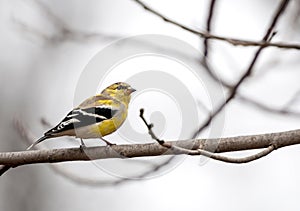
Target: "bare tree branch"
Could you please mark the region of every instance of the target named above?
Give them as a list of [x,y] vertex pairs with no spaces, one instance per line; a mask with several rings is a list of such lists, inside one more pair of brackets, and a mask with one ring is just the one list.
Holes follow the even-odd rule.
[[[56,173],[73,182],[80,185],[85,185],[93,187],[104,186],[112,186],[124,184],[126,182],[132,181],[141,180],[153,174],[171,163],[175,157],[171,156],[161,163],[158,164],[146,163],[146,161],[142,161],[143,165],[148,164],[152,164],[149,169],[139,174],[133,176],[129,178],[123,178],[111,180],[95,179],[86,178],[74,173],[72,173],[66,170],[61,166],[55,165],[49,165],[50,169]],[[29,130],[25,128],[21,121],[19,119],[15,119],[14,126],[21,136],[22,140],[26,141],[26,145],[31,145],[36,139]],[[41,119],[41,124],[49,128],[54,127],[44,118]],[[0,175],[7,171],[11,167],[6,166],[0,170]],[[74,142],[74,138],[64,137],[73,142]],[[34,146],[39,149],[39,146]]]
[[[270,148],[261,154],[266,155],[272,148],[276,149],[296,144],[300,144],[300,130],[293,130],[284,132],[257,135],[241,136],[216,139],[199,139],[176,141],[166,141],[165,144],[170,145],[178,149],[186,149],[186,151],[176,150],[171,150],[157,143],[136,144],[124,145],[115,145],[108,148],[106,146],[94,147],[87,147],[83,152],[78,148],[53,149],[49,150],[39,150],[15,152],[4,152],[0,153],[0,165],[18,166],[36,163],[53,163],[71,161],[86,161],[98,159],[121,158],[121,159],[137,157],[154,156],[181,154],[198,155],[203,153],[203,151],[217,153],[238,151],[245,150]],[[194,153],[195,150],[201,153]],[[211,153],[207,155],[211,157]],[[212,149],[216,149],[213,152]]]
[[[220,83],[226,88],[230,89],[234,88],[232,87],[234,86],[226,82],[216,75],[216,74],[211,67],[208,62],[209,52],[209,42],[208,38],[204,37],[203,46],[204,44],[203,56],[201,60],[201,63],[206,70],[208,74],[209,74],[211,78]],[[215,6],[216,4],[216,0],[211,0],[210,2],[208,15],[206,25],[207,34],[211,32],[211,27],[214,11]]]
[[174,157],[175,156],[170,156],[167,160],[160,164],[155,165],[147,171],[144,172],[138,175],[135,175],[134,178],[123,178],[115,180],[100,180],[85,178],[81,177],[76,174],[72,174],[64,169],[62,168],[58,168],[58,166],[54,165],[50,165],[51,169],[58,174],[71,181],[77,184],[82,185],[86,185],[94,188],[97,187],[102,186],[100,187],[107,186],[114,186],[123,184],[128,182],[133,181],[141,180],[154,173],[158,171],[169,164],[170,164]]
[[[143,115],[142,109],[140,116],[147,127],[150,135],[157,143],[122,145],[116,145],[109,147],[88,147],[83,151],[78,148],[27,151],[19,152],[8,152],[0,153],[0,165],[6,165],[7,168],[36,163],[52,163],[70,161],[85,161],[99,159],[119,158],[123,159],[137,157],[171,155],[183,154],[192,155],[203,155],[220,161],[232,163],[243,163],[255,160],[267,155],[278,148],[296,144],[300,144],[300,130],[289,131],[278,133],[215,139],[195,139],[180,141],[165,141],[158,138],[152,130],[154,124],[148,124]],[[242,84],[251,74],[254,66],[264,48],[271,46],[281,48],[300,49],[299,45],[279,43],[270,43],[276,23],[288,4],[289,0],[282,0],[263,39],[259,42],[240,40],[218,36],[210,34],[210,25],[212,17],[215,0],[211,1],[209,16],[207,22],[207,33],[194,30],[182,25],[177,22],[167,18],[138,0],[133,0],[152,13],[158,16],[167,22],[171,23],[193,33],[205,38],[204,43],[206,51],[205,55],[208,56],[208,39],[214,39],[224,41],[234,45],[251,46],[259,46],[249,66],[245,72],[234,86],[228,85],[230,93],[225,102],[220,105],[210,116],[204,124],[195,132],[195,137],[205,128],[209,125],[212,120],[237,95],[237,91]],[[232,158],[215,153],[229,152],[243,150],[249,150],[251,149],[264,149],[258,153],[242,158]],[[65,28],[64,23],[62,23],[59,30],[63,37],[69,37],[70,30]],[[139,177],[143,177],[162,167],[161,165],[156,165],[148,172],[143,173]],[[87,36],[79,32],[75,32],[78,39]],[[70,179],[74,181],[83,182],[80,178],[74,177]],[[121,183],[127,179],[112,182],[115,184]],[[94,182],[90,181],[91,185]]]
[[[299,118],[300,116],[300,112],[293,111],[289,109],[288,108],[289,102],[282,108],[275,108],[273,107],[262,103],[246,97],[239,95],[238,95],[236,99],[237,99],[255,107],[260,109],[261,110],[269,112],[275,114],[287,115],[292,117],[296,117]],[[292,99],[294,99],[293,97]]]
[[[213,16],[216,3],[216,0],[211,0],[210,3],[208,15],[207,19],[206,26],[207,33],[210,33],[211,31],[211,25]],[[204,38],[204,57],[208,58],[208,48],[209,50],[208,40],[207,38]]]
[[300,45],[298,44],[291,44],[279,42],[273,42],[273,43],[265,41],[253,41],[230,38],[222,36],[219,36],[204,32],[195,30],[184,25],[163,15],[163,14],[155,10],[139,0],[132,0],[134,1],[138,4],[140,5],[146,10],[159,17],[165,21],[181,28],[192,33],[200,36],[204,38],[217,40],[222,41],[224,41],[235,46],[251,46],[270,47],[274,47],[286,49],[294,49],[298,50],[300,49]]
[[[83,151],[79,148],[56,149],[48,150],[40,150],[16,152],[6,152],[0,153],[0,165],[4,165],[8,167],[14,167],[36,163],[51,163],[71,161],[85,161],[98,159],[121,158],[128,158],[150,156],[173,155],[181,154],[194,155],[202,155],[220,161],[232,163],[243,163],[255,160],[267,155],[274,150],[279,148],[297,144],[300,144],[300,130],[287,131],[285,132],[256,135],[234,137],[215,139],[197,139],[167,142],[158,138],[152,130],[154,124],[148,124],[143,115],[144,112],[142,108],[140,115],[148,129],[148,131],[152,138],[159,143],[136,144],[126,145],[114,145],[108,148],[106,147],[88,147]],[[239,158],[232,158],[216,154],[217,153],[247,150],[251,150],[252,149],[264,149],[263,151],[247,157]],[[150,174],[154,171],[162,167],[163,166],[159,165],[150,170],[140,175],[141,177]],[[120,181],[113,184],[121,183],[124,181]],[[76,178],[70,178],[75,181]],[[77,178],[80,181],[81,179]]]
[[245,163],[253,161],[267,155],[277,148],[275,146],[272,142],[265,150],[264,150],[258,153],[254,154],[250,156],[239,158],[234,158],[216,154],[212,152],[202,149],[188,149],[177,146],[169,142],[168,143],[163,140],[159,139],[154,133],[152,129],[154,126],[151,122],[149,125],[143,115],[145,110],[141,109],[140,112],[140,116],[143,121],[147,127],[149,135],[162,146],[171,150],[176,154],[180,154],[197,155],[201,155],[217,160],[230,163]]
[[40,38],[48,43],[55,44],[60,43],[66,41],[70,41],[79,42],[93,40],[111,40],[118,39],[122,37],[121,35],[111,35],[100,32],[88,32],[81,30],[74,29],[67,24],[64,20],[59,17],[44,3],[40,1],[34,0],[33,1],[41,11],[46,18],[49,22],[51,24],[55,27],[55,33],[51,35],[50,31],[45,30],[36,28],[24,22],[18,18],[13,17],[12,20],[19,28],[23,32],[25,32],[36,36]]
[[[194,134],[193,138],[197,137],[200,133],[204,129],[209,125],[216,115],[218,115],[232,99],[236,96],[237,92],[237,91],[242,84],[251,74],[254,66],[262,51],[266,46],[263,46],[259,47],[254,56],[249,66],[245,72],[240,78],[238,82],[235,85],[230,91],[230,93],[226,100],[216,109],[214,111],[206,121],[198,129]],[[272,32],[274,29],[277,22],[289,3],[289,0],[282,0],[279,6],[276,11],[274,16],[272,19],[271,23],[266,32],[262,40],[264,42],[266,42],[273,37],[274,33]]]

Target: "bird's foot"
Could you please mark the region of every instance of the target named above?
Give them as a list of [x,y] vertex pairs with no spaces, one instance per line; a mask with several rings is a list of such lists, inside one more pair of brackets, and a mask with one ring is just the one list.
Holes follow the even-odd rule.
[[84,142],[83,143],[83,139],[79,139],[81,140],[80,148],[79,146],[81,152],[83,153],[86,148],[87,148]]
[[81,153],[84,153],[84,151],[87,147],[84,145],[80,145],[79,150],[80,148]]

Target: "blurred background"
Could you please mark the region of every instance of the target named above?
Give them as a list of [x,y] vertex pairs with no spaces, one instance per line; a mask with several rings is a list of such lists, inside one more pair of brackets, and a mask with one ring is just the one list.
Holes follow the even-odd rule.
[[[104,161],[99,164],[91,162],[75,162],[60,164],[41,164],[24,166],[8,171],[0,180],[0,210],[6,211],[29,210],[126,210],[197,210],[201,209],[218,210],[264,210],[298,210],[300,159],[299,146],[292,146],[278,150],[263,158],[247,164],[229,164],[197,157],[181,156],[168,163],[168,158],[153,160],[152,158],[132,159],[131,168],[123,168],[123,163],[113,164],[109,161]],[[21,121],[32,139],[38,138],[50,127],[41,124],[41,118],[45,118],[52,125],[60,121],[67,112],[83,99],[74,100],[78,83],[83,71],[97,54],[106,47],[121,39],[139,35],[155,34],[168,36],[178,39],[203,53],[203,39],[181,28],[168,23],[144,9],[134,0],[93,0],[87,1],[29,0],[25,2],[18,0],[0,0],[0,19],[1,25],[0,50],[0,94],[2,101],[0,109],[0,152],[24,150],[28,145],[14,124],[16,120]],[[240,98],[233,100],[226,108],[220,137],[276,132],[295,129],[299,129],[300,83],[300,55],[298,50],[271,48],[265,49],[256,64],[253,73],[239,91],[241,95],[269,108],[264,110]],[[263,1],[255,0],[225,1],[216,0],[211,27],[212,34],[246,40],[261,40],[280,1],[270,0]],[[234,84],[249,65],[257,47],[234,46],[226,42],[210,40],[209,61],[218,76],[230,84]],[[145,139],[139,141],[152,142],[138,117],[138,108],[145,107],[156,126],[156,131],[165,139],[177,139],[176,133],[180,117],[171,112],[162,118],[161,114],[168,113],[162,97],[142,94],[136,96],[130,111],[127,124],[144,134]],[[207,0],[198,1],[144,0],[146,4],[169,18],[196,30],[205,31],[207,18],[211,1]],[[276,29],[277,33],[272,40],[290,43],[300,43],[300,1],[293,0],[288,6],[278,23]],[[196,109],[200,119],[206,111],[200,106],[200,102],[210,108],[209,97],[199,94],[202,86],[185,75],[181,82],[186,85],[199,104]],[[143,67],[150,70],[173,66],[148,57],[123,67]],[[79,140],[57,139],[57,141],[41,144],[41,148],[79,147]],[[138,73],[138,69],[129,75],[116,67],[111,73],[127,79]],[[108,76],[98,83],[97,89],[101,90],[118,76]],[[194,122],[189,125],[185,123],[184,139],[188,137],[197,126]],[[165,163],[157,172],[140,179],[133,179],[152,169]],[[122,144],[122,134],[114,134],[108,139]],[[250,152],[229,153],[233,156],[245,156]],[[97,140],[91,140],[88,145],[104,145]],[[126,177],[117,176],[113,173],[119,169]],[[282,114],[282,109],[288,109],[292,115]],[[181,116],[185,116],[185,111],[180,110]],[[180,79],[180,72],[174,73]],[[152,63],[160,65],[148,67]],[[200,137],[206,137],[207,133],[203,133]],[[124,180],[128,175],[132,180]],[[225,86],[222,95],[227,93]],[[177,107],[170,111],[176,112]],[[127,47],[120,45],[120,49]]]

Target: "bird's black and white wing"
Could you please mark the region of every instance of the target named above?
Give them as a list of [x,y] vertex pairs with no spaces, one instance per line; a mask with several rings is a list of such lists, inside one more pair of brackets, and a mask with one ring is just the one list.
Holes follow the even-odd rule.
[[66,133],[75,129],[91,125],[102,122],[102,121],[110,119],[116,115],[119,111],[120,105],[114,100],[110,98],[105,97],[101,97],[101,99],[97,98],[96,101],[89,99],[84,102],[78,107],[69,112],[65,118],[56,126],[47,132],[46,131],[45,136],[55,136],[61,134]]

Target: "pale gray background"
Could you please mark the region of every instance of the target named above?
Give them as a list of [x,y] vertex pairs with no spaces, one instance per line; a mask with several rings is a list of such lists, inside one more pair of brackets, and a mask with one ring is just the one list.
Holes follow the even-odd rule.
[[[0,58],[0,94],[2,104],[0,108],[0,151],[13,151],[25,149],[26,145],[12,126],[13,117],[21,118],[36,136],[40,136],[45,129],[39,123],[40,117],[45,117],[52,123],[59,121],[73,106],[74,94],[80,73],[93,56],[105,46],[116,39],[133,35],[153,33],[173,36],[199,48],[202,42],[195,36],[167,23],[147,12],[130,0],[61,1],[36,1],[0,0],[0,47],[1,51]],[[120,186],[106,187],[93,187],[76,184],[55,173],[46,165],[27,166],[12,170],[0,178],[0,210],[6,211],[29,210],[158,210],[280,210],[299,210],[300,160],[299,146],[293,146],[276,151],[264,158],[248,164],[234,165],[210,161],[201,166],[199,157],[191,157],[185,160],[174,170],[152,179],[126,183]],[[265,51],[259,61],[250,82],[241,91],[270,105],[281,107],[299,88],[299,52],[271,49]],[[213,32],[218,34],[240,38],[257,40],[261,39],[278,2],[273,0],[263,1],[255,0],[227,1],[223,0],[218,2]],[[239,102],[233,102],[227,108],[223,136],[231,136],[281,131],[299,128],[299,119],[269,114]],[[247,67],[255,48],[236,47],[220,42],[214,42],[212,56],[213,65],[219,70],[221,76],[228,80],[234,80]],[[156,0],[146,2],[166,15],[194,28],[204,29],[208,2],[191,0],[187,1]],[[299,9],[298,1],[293,1],[278,25],[278,35],[273,39],[294,42],[299,42],[299,19],[296,15]],[[71,29],[91,34],[98,33],[96,36],[80,37],[64,34],[59,29],[61,22],[46,14],[46,10],[37,2],[41,2]],[[80,166],[80,174],[88,174],[93,165],[85,163],[73,163],[64,165],[74,171],[74,165]],[[65,142],[59,146],[59,142],[48,144],[47,147],[77,146],[78,142],[72,143]],[[299,108],[300,102],[293,107]]]

